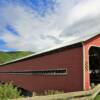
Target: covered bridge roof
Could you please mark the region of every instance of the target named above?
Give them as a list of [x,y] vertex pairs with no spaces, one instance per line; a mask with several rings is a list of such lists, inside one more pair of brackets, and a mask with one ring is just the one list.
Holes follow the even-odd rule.
[[49,52],[59,49],[65,47],[73,45],[79,43],[83,43],[83,42],[88,40],[98,35],[100,35],[100,33],[96,33],[94,34],[90,34],[80,38],[74,40],[69,42],[65,42],[61,44],[55,45],[54,47],[41,51],[35,53],[21,58],[17,59],[7,62],[6,62],[2,64],[0,64],[0,66],[12,63],[18,61],[28,58],[38,55]]

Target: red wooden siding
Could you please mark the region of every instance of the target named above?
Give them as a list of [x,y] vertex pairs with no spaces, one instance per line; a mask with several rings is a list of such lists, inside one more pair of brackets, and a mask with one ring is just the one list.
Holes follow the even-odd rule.
[[90,82],[89,69],[89,50],[91,46],[99,46],[100,48],[100,34],[98,35],[93,38],[88,40],[89,41],[84,42],[84,59],[85,59],[84,64],[85,68],[84,66],[85,69],[84,76],[84,88],[85,90],[89,90],[90,86]]
[[36,91],[38,92],[46,90],[52,90],[50,89],[57,90],[63,90],[68,92],[71,91],[78,91],[83,89],[83,61],[82,46],[74,46],[76,47],[67,48],[67,47],[63,49],[64,48],[54,51],[55,52],[50,52],[46,54],[41,55],[34,57],[29,58],[24,60],[19,61],[6,65],[0,67],[0,71],[3,70],[10,71],[8,70],[12,71],[27,70],[41,70],[52,69],[63,68],[67,68],[68,75],[60,75],[56,76],[48,75],[31,75],[27,76],[23,75],[16,75],[4,74],[0,74],[0,81],[13,81],[15,85],[19,86],[23,88],[32,92],[32,91]]

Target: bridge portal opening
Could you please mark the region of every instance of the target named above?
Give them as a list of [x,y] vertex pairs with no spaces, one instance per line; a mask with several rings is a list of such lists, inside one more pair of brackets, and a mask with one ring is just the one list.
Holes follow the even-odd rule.
[[100,47],[98,47],[92,46],[89,50],[89,60],[90,74],[90,84],[93,84],[91,83],[96,84],[100,83]]

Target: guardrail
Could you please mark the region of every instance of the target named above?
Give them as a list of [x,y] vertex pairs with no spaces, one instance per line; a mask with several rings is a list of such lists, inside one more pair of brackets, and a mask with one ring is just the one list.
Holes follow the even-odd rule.
[[93,100],[96,96],[99,92],[100,94],[100,85],[99,83],[96,87],[88,91],[81,91],[75,92],[65,93],[52,95],[40,96],[36,96],[24,98],[14,99],[11,100],[91,100],[92,99]]

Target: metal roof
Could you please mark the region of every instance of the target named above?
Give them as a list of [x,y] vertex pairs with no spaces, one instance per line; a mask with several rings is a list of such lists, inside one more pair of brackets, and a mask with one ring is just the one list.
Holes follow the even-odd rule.
[[0,66],[3,65],[9,64],[14,62],[22,60],[28,58],[38,55],[48,52],[52,51],[65,47],[76,44],[77,43],[81,43],[94,37],[95,36],[99,35],[100,33],[95,33],[97,34],[93,34],[87,35],[83,37],[81,37],[72,41],[68,42],[65,42],[61,44],[55,45],[54,47],[41,51],[35,53],[21,58],[17,59],[7,62],[6,62],[2,64],[0,64]]

